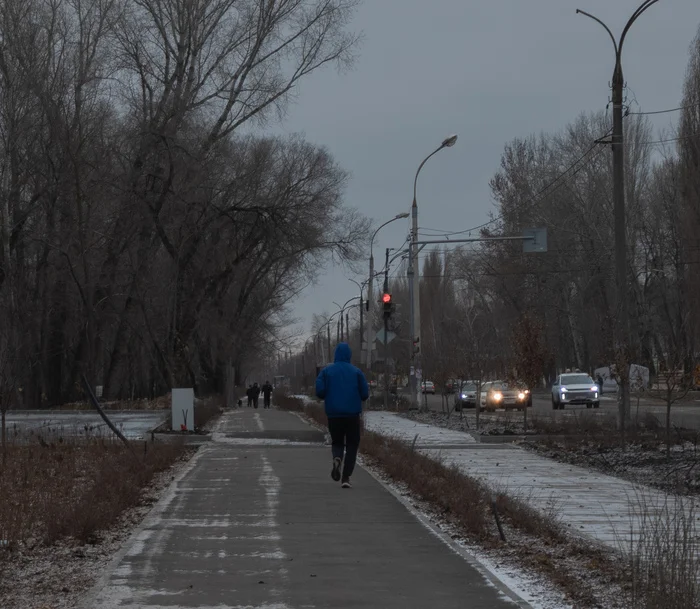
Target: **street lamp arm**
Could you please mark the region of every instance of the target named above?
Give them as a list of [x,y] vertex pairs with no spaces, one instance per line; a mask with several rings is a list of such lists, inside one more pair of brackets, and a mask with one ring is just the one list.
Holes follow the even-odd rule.
[[346,301],[346,302],[341,309],[341,311],[344,311],[349,303],[352,302],[352,301],[360,298],[359,296],[355,296]]
[[385,226],[395,221],[400,219],[404,219],[409,217],[409,213],[401,213],[380,225],[374,232],[371,238],[370,245],[370,252],[372,252],[373,242],[378,232]]
[[635,12],[628,22],[623,31],[621,37],[619,47],[619,52],[621,55],[623,45],[627,34],[629,30],[635,21],[648,9],[660,0],[645,0],[639,8]]
[[585,11],[576,8],[576,14],[581,14],[588,17],[593,20],[597,22],[606,30],[612,41],[615,49],[616,56],[619,61],[619,54],[620,50],[618,46],[617,42],[613,34],[606,24],[601,20],[593,15]]
[[423,167],[430,158],[436,154],[445,147],[443,144],[430,154],[421,162],[415,175],[414,182],[414,187],[413,200],[415,204],[417,195],[417,183],[418,177]]

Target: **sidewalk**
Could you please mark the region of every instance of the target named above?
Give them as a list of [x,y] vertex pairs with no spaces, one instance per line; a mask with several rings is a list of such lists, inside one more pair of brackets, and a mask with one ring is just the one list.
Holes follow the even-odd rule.
[[238,409],[224,415],[211,442],[202,448],[119,554],[83,606],[87,609],[176,609],[188,607],[206,609],[375,608],[506,609],[518,606],[485,576],[416,519],[408,509],[362,468],[355,470],[353,490],[343,490],[330,479],[330,450],[320,441],[324,436],[292,414],[278,411]]
[[466,474],[481,480],[494,490],[504,491],[559,519],[571,532],[584,535],[615,549],[628,548],[631,540],[637,540],[641,522],[645,518],[651,520],[662,518],[666,506],[672,514],[676,508],[676,499],[656,490],[580,467],[556,462],[511,444],[480,444],[469,434],[415,422],[391,413],[372,411],[365,414],[365,426],[376,432],[410,441],[418,434],[416,445],[424,453],[443,460],[446,464],[455,465]]

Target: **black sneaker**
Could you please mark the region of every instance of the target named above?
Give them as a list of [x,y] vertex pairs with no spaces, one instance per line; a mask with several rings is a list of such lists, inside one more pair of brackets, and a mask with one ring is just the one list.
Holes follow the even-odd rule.
[[344,478],[341,485],[341,488],[348,488],[346,489],[352,488],[349,478]]
[[340,471],[342,460],[336,456],[333,460],[333,467],[331,472],[331,476],[334,481],[339,481],[341,477]]

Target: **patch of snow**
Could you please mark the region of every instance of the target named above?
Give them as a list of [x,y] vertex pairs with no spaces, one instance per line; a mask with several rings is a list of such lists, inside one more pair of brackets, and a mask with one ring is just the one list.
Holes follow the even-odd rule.
[[302,394],[298,394],[296,395],[291,395],[288,397],[295,399],[301,400],[304,404],[314,403],[318,403],[316,399],[310,396]]
[[364,424],[367,429],[384,435],[411,442],[417,437],[416,446],[432,446],[476,444],[475,438],[468,433],[454,431],[440,427],[417,422],[395,414],[381,411],[369,411],[364,414]]
[[[479,444],[468,449],[455,448],[448,435],[441,436],[436,430],[434,446],[419,447],[425,454],[457,467],[467,475],[480,480],[495,491],[502,492],[519,499],[544,513],[553,516],[573,534],[586,536],[615,550],[628,550],[639,541],[643,529],[667,521],[670,514],[693,511],[695,503],[691,500],[669,495],[647,486],[567,463],[558,462],[511,444]],[[459,433],[444,427],[433,426],[415,422],[412,418],[400,417],[412,424],[434,427],[446,433]],[[391,425],[377,426],[376,430],[388,436]],[[398,416],[378,412],[385,418]],[[450,419],[443,416],[440,420],[449,424]],[[411,441],[410,435],[404,434],[403,440]],[[455,425],[460,420],[452,418]]]

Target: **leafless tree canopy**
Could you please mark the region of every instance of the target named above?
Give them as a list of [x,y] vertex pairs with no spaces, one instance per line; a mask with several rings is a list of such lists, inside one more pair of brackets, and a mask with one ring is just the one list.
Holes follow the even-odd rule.
[[351,62],[357,39],[346,27],[357,1],[353,0],[8,0],[0,4],[0,313],[13,330],[0,332],[1,383],[20,392],[26,405],[54,404],[76,396],[76,381],[83,372],[110,397],[158,393],[178,384],[213,389],[221,384],[223,364],[239,365],[283,323],[287,304],[312,277],[314,268],[329,257],[352,262],[366,233],[366,220],[341,202],[346,176],[327,151],[295,137],[265,137],[258,134],[268,119],[281,117],[304,77],[328,64],[341,68]]

